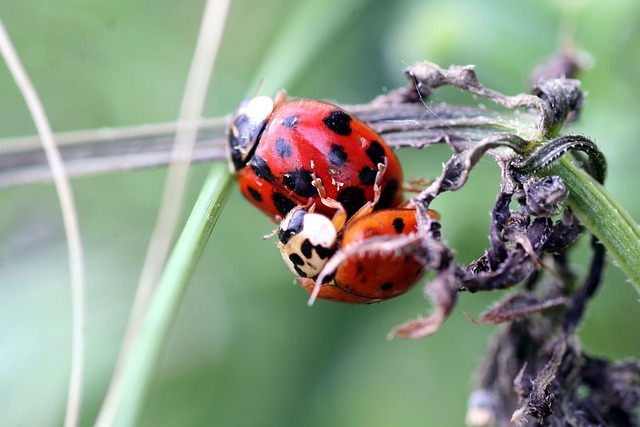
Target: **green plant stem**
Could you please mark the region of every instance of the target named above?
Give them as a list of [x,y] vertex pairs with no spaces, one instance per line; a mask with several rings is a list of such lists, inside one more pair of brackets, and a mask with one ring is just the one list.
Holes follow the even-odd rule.
[[584,226],[599,239],[609,252],[614,262],[626,275],[636,289],[640,294],[640,230],[635,222],[631,217],[611,196],[605,188],[583,170],[577,166],[568,157],[559,160],[546,171],[544,175],[558,175],[563,181],[569,191],[567,203]]
[[133,345],[128,363],[123,372],[122,398],[115,424],[119,426],[131,426],[138,425],[140,414],[144,408],[148,390],[171,327],[174,323],[180,302],[222,209],[223,203],[229,191],[232,180],[226,162],[218,162],[213,165],[195,205],[168,261],[160,282],[150,302],[138,339]]

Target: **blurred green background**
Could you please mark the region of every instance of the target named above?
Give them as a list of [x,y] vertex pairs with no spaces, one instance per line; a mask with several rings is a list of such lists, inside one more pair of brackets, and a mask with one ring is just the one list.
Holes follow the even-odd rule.
[[[429,311],[419,287],[399,299],[372,306],[347,306],[320,301],[308,309],[305,292],[295,286],[272,242],[261,240],[274,226],[240,197],[235,187],[183,303],[142,421],[144,426],[273,425],[461,426],[475,366],[495,328],[470,323],[462,312],[476,315],[504,293],[461,295],[456,311],[435,336],[419,341],[386,341],[385,336],[394,325]],[[596,139],[609,159],[608,189],[635,218],[640,218],[638,155],[640,80],[640,2],[631,0],[608,3],[594,0],[519,2],[504,0],[426,0],[416,1],[236,0],[232,4],[206,110],[207,117],[229,114],[244,96],[255,91],[255,73],[271,60],[262,93],[271,94],[283,84],[292,96],[332,99],[344,104],[364,102],[385,91],[405,84],[401,69],[418,60],[428,59],[441,65],[474,63],[483,84],[511,95],[526,90],[530,70],[556,51],[563,34],[572,34],[578,46],[591,56],[591,68],[580,76],[588,95],[581,121],[570,129]],[[0,15],[41,97],[55,131],[122,126],[170,121],[176,118],[204,3],[161,0],[2,0]],[[68,263],[58,204],[52,184],[38,184],[0,191],[0,214],[0,425],[59,426],[64,413],[70,358],[70,305]],[[87,257],[88,279],[87,363],[82,425],[91,425],[99,409],[111,373],[160,198],[165,169],[82,177],[73,181]],[[603,288],[589,309],[580,332],[586,350],[615,359],[640,355],[638,297],[619,270],[610,265]],[[440,197],[434,207],[442,213],[444,237],[464,263],[480,256],[487,243],[489,213],[498,189],[499,169],[488,159],[479,166],[465,190]],[[5,66],[0,66],[0,137],[35,134],[33,124]],[[444,146],[421,152],[400,152],[408,176],[434,177],[450,154]],[[194,201],[208,165],[197,165],[189,191],[189,203]],[[445,89],[436,100],[479,102]],[[280,39],[292,40],[291,26],[297,47],[281,53],[273,49]],[[573,258],[581,272],[588,252],[583,241]],[[301,19],[305,7],[315,12],[310,22]],[[338,32],[326,38],[327,27],[336,24]],[[309,52],[302,68],[295,64]]]

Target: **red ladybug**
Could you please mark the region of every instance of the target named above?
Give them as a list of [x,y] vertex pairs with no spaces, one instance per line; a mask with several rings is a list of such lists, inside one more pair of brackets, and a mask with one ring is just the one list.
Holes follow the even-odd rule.
[[[415,209],[385,209],[361,215],[349,221],[340,233],[327,232],[329,220],[323,215],[296,210],[282,222],[278,232],[280,240],[279,247],[288,267],[300,277],[296,280],[312,295],[316,285],[316,277],[331,257],[342,256],[340,263],[330,276],[320,287],[317,298],[355,304],[377,302],[398,296],[409,290],[425,274],[425,269],[421,262],[414,256],[397,251],[384,249],[384,244],[413,235],[418,232]],[[429,211],[429,215],[434,218],[439,217],[435,211]]]
[[286,95],[282,92],[274,99],[261,96],[244,101],[234,115],[228,133],[228,153],[232,172],[236,173],[240,188],[245,197],[266,214],[275,222],[280,222],[294,207],[316,205],[316,212],[331,216],[337,209],[322,204],[314,180],[318,179],[326,191],[326,197],[337,201],[343,206],[349,217],[374,198],[374,183],[379,182],[380,196],[375,208],[397,207],[402,201],[402,171],[398,159],[378,134],[356,118],[333,104],[311,99],[296,99],[284,102]]

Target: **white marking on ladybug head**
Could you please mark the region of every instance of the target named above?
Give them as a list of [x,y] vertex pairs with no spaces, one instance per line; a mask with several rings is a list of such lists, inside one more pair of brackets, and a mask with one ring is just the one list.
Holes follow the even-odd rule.
[[275,107],[274,100],[266,96],[260,96],[244,100],[234,114],[232,118],[228,131],[228,138],[227,153],[230,160],[231,171],[236,172],[243,167],[248,161],[251,153],[256,145],[261,134]]
[[299,207],[289,212],[278,228],[278,247],[287,267],[296,275],[302,277],[316,277],[335,250],[337,238],[337,232],[331,220],[322,214],[310,213]]

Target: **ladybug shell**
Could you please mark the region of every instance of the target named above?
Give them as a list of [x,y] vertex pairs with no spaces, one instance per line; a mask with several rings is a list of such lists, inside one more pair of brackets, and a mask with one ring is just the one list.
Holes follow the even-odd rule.
[[[321,287],[318,298],[355,304],[375,302],[399,296],[416,284],[426,271],[423,265],[415,258],[409,255],[396,255],[386,252],[376,254],[366,253],[353,255],[342,263],[336,271],[333,280]],[[387,209],[375,211],[348,224],[344,231],[340,248],[345,249],[377,236],[398,236],[417,232],[417,222],[414,209]],[[313,280],[297,280],[311,294],[314,284]],[[437,213],[430,211],[429,215],[436,218]]]
[[[379,301],[379,300],[357,295],[344,290],[332,284],[323,285],[316,298],[338,302],[352,304],[368,304]],[[298,278],[297,282],[301,285],[311,294],[314,288],[315,281],[313,279],[305,278]]]
[[283,218],[295,206],[316,203],[316,212],[331,215],[336,211],[322,204],[316,187],[312,186],[313,174],[321,180],[327,198],[334,199],[342,204],[350,216],[366,203],[374,199],[374,183],[379,169],[378,164],[386,162],[386,169],[380,182],[381,196],[376,208],[397,207],[402,201],[402,171],[398,159],[378,134],[353,116],[333,104],[309,99],[298,99],[279,104],[271,114],[245,167],[238,169],[237,178],[242,193],[255,205],[276,222]]

